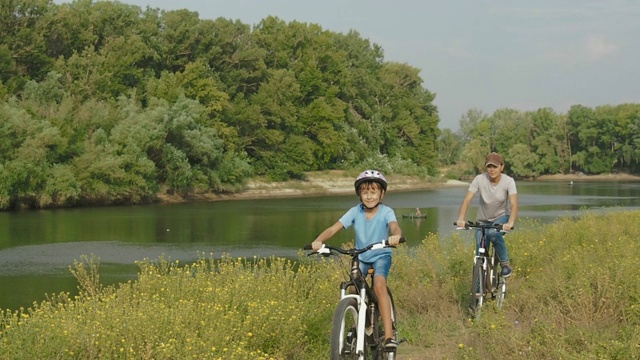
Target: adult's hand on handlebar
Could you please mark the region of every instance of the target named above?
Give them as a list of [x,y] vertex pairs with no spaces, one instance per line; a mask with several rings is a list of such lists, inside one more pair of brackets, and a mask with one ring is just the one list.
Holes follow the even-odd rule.
[[505,231],[509,231],[513,229],[513,225],[511,225],[507,223],[508,224],[503,224],[502,226],[502,230]]
[[466,228],[466,221],[464,220],[457,220],[455,224],[458,228]]

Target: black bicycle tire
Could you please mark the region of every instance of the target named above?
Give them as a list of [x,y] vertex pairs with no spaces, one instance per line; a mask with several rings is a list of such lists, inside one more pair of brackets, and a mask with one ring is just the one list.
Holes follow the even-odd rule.
[[492,293],[492,299],[496,302],[495,304],[497,308],[502,308],[506,294],[506,283],[505,278],[502,277],[501,273],[501,269],[500,262],[498,256],[494,254],[493,260],[492,271],[493,274],[491,279]]
[[474,265],[472,275],[472,279],[470,295],[470,301],[469,308],[474,314],[478,313],[479,309],[483,304],[485,288],[484,287],[484,275],[482,259],[478,259]]
[[502,277],[501,273],[501,269],[497,271],[496,280],[496,304],[498,308],[502,308],[504,306],[504,302],[506,295],[506,278]]
[[374,360],[380,359],[380,349],[382,345],[382,341],[384,340],[384,326],[380,315],[379,308],[376,303],[373,320],[373,332],[371,338],[373,339],[369,345],[371,350],[371,358]]
[[[358,357],[355,351],[355,346],[351,346],[351,354],[344,354],[344,347],[346,338],[349,331],[354,327],[357,331],[358,321],[358,301],[354,298],[343,298],[337,305],[332,322],[332,327],[330,343],[331,349],[331,359],[334,360],[357,359]],[[355,344],[357,340],[357,332],[352,341],[352,344]],[[365,345],[364,350],[366,356],[367,348]]]
[[494,254],[492,258],[491,273],[490,283],[492,294],[492,299],[496,299],[497,296],[498,286],[501,276],[498,256]]
[[[397,327],[397,320],[396,313],[395,308],[396,310],[394,299],[390,289],[387,286],[387,290],[391,307],[392,326],[393,330],[393,337],[397,344],[399,343]],[[395,360],[396,356],[396,351],[391,352],[384,352],[382,358],[385,360]]]

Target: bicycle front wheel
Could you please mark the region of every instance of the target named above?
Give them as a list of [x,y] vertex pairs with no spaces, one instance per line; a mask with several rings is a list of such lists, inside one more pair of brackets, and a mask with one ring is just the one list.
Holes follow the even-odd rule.
[[484,273],[483,266],[483,259],[478,259],[474,265],[472,278],[469,309],[475,314],[479,313],[479,308],[483,305],[485,293]]
[[501,275],[501,270],[497,256],[493,260],[491,285],[492,287],[492,298],[496,300],[496,305],[498,308],[502,308],[504,301],[506,293],[506,283],[505,279]]
[[496,305],[499,309],[500,308],[504,305],[504,298],[507,294],[507,283],[503,277],[498,273],[496,277],[496,291],[495,295],[496,299]]
[[[358,303],[356,299],[352,298],[345,298],[340,301],[335,311],[332,324],[331,341],[331,360],[359,359],[356,347],[357,341],[358,317]],[[367,346],[362,350],[366,352]]]

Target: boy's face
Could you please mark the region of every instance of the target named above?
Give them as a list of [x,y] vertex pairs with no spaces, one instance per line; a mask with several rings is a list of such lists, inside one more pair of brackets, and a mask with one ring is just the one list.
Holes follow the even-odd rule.
[[360,197],[361,201],[366,207],[371,208],[375,207],[382,199],[384,195],[381,186],[377,183],[374,182],[370,183],[364,183],[360,188]]

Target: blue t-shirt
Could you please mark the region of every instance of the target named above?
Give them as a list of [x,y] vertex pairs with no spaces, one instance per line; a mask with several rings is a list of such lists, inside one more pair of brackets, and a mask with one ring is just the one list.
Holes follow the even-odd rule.
[[[360,249],[365,247],[370,244],[379,242],[388,238],[389,234],[389,223],[393,221],[397,221],[395,213],[393,209],[383,204],[379,204],[377,212],[372,219],[367,220],[362,204],[359,204],[348,210],[339,220],[346,230],[353,225],[355,234],[356,244],[356,248]],[[360,261],[373,262],[381,255],[388,254],[392,252],[390,248],[371,250],[359,255]]]

